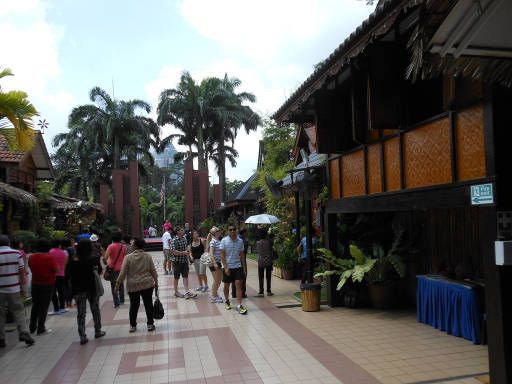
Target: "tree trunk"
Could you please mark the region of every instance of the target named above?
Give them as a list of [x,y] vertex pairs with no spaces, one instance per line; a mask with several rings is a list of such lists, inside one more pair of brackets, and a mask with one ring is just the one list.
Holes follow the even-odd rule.
[[204,130],[203,126],[200,126],[197,134],[197,138],[198,146],[197,144],[198,160],[198,169],[199,171],[208,170],[207,161],[205,158],[204,143],[204,134],[203,130]]
[[119,169],[120,163],[119,143],[119,139],[117,135],[115,135],[114,138],[114,161],[113,168],[115,169]]
[[219,143],[219,154],[220,162],[218,172],[219,179],[220,197],[221,202],[225,202],[226,198],[226,186],[225,163],[225,157],[224,140],[224,136],[222,133]]

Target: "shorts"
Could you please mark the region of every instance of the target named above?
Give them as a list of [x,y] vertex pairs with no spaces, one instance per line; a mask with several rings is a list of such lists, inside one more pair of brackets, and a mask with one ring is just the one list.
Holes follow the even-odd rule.
[[[216,262],[217,265],[219,270],[223,269],[222,268],[222,266],[220,262]],[[211,270],[209,271],[214,272],[215,270],[215,268],[216,267],[212,266],[208,268]]]
[[206,265],[202,264],[200,261],[200,259],[194,259],[194,265],[196,274],[201,275],[207,274],[206,273]]
[[237,280],[243,281],[242,280],[244,279],[245,275],[242,267],[238,267],[240,268],[230,269],[230,274],[226,276],[224,269],[223,270],[223,274],[222,281],[225,283],[231,283]]
[[175,279],[179,279],[180,275],[184,278],[188,278],[189,268],[189,267],[188,263],[182,263],[173,261],[172,263],[173,273]]
[[164,256],[164,261],[166,261],[166,262],[171,260],[171,250],[169,249],[165,249],[163,250]]

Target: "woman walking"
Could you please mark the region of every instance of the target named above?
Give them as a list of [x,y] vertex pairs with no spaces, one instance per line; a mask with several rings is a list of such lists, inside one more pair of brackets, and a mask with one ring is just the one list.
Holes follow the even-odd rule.
[[95,331],[95,338],[100,338],[105,336],[105,332],[101,328],[101,316],[99,306],[99,297],[96,288],[94,270],[101,274],[101,265],[100,261],[93,253],[93,246],[90,239],[85,238],[80,240],[77,246],[76,252],[69,262],[66,269],[66,275],[69,276],[72,292],[77,308],[77,317],[78,331],[81,345],[87,344],[88,340],[85,330],[86,308],[86,302],[89,301],[90,309],[92,313]]
[[189,252],[189,256],[191,260],[194,264],[196,274],[198,278],[199,286],[196,291],[204,292],[208,292],[208,287],[206,271],[206,265],[202,264],[200,261],[201,256],[204,252],[205,248],[203,243],[200,238],[197,229],[192,232],[192,239],[191,243],[188,248]]
[[122,235],[119,231],[112,234],[112,242],[107,248],[105,253],[106,263],[108,267],[112,268],[114,272],[110,278],[111,288],[114,304],[114,308],[118,308],[120,304],[124,304],[124,288],[123,284],[120,285],[118,291],[115,290],[116,282],[118,278],[124,259],[127,253],[127,249],[125,244],[121,243]]
[[115,285],[115,292],[121,287],[125,278],[127,281],[127,289],[130,300],[129,316],[130,326],[129,332],[135,332],[137,328],[137,316],[140,303],[140,297],[142,297],[147,319],[147,330],[151,332],[155,330],[153,315],[153,307],[152,300],[153,288],[158,289],[158,276],[151,256],[144,252],[145,243],[144,239],[136,238],[133,243],[133,252],[125,257],[119,276]]
[[263,298],[264,294],[264,274],[266,274],[266,286],[267,296],[272,296],[273,294],[271,290],[271,280],[273,265],[273,261],[272,242],[269,240],[267,231],[262,229],[260,235],[261,239],[256,242],[256,251],[258,255],[258,268],[259,290],[258,296]]
[[221,233],[220,229],[214,226],[211,229],[207,237],[208,251],[212,260],[214,264],[210,268],[214,281],[212,287],[212,295],[210,299],[212,303],[223,303],[223,299],[218,295],[218,289],[220,285],[222,278],[222,273],[221,254],[220,245]]

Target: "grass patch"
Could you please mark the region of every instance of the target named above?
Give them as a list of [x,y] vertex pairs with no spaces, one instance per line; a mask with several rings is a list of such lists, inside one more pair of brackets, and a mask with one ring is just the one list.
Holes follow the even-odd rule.
[[258,258],[257,254],[253,253],[247,253],[247,258],[252,260],[257,261],[258,259]]

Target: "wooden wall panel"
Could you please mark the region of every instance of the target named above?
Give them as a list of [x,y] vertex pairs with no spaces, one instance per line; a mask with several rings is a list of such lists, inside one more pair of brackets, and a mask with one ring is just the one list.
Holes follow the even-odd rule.
[[364,150],[359,150],[359,151],[348,154],[342,157],[342,193],[343,197],[360,196],[365,194],[365,178],[364,155]]
[[483,107],[479,105],[466,110],[456,115],[456,126],[455,130],[457,158],[457,169],[458,179],[461,181],[481,178],[486,176],[485,147],[484,138]]
[[440,184],[450,183],[452,181],[451,162],[451,152],[450,123],[448,118],[444,118],[433,122],[429,123],[422,127],[406,133],[403,135],[404,167],[406,188],[414,188]]
[[337,159],[330,160],[329,163],[330,190],[331,198],[332,199],[337,199],[341,198],[340,191],[339,166],[341,158],[335,158]]
[[381,143],[377,144],[371,145],[367,148],[367,158],[368,180],[368,192],[369,194],[382,192],[382,188],[381,157],[380,155],[381,151]]
[[399,137],[384,141],[384,156],[386,180],[385,181],[386,191],[393,191],[400,190],[401,186],[400,185],[401,180],[400,169],[399,144]]

